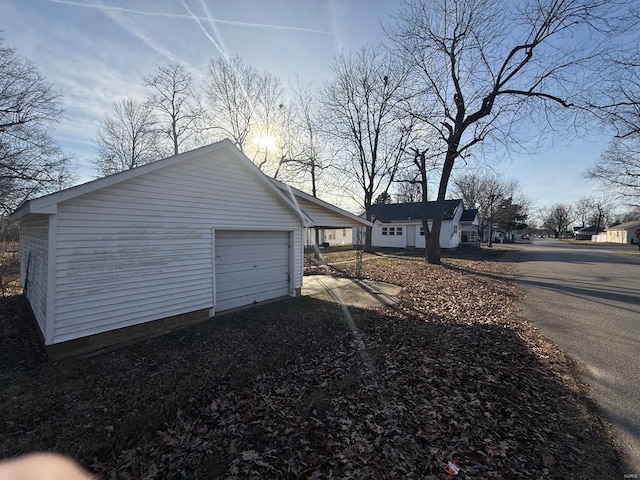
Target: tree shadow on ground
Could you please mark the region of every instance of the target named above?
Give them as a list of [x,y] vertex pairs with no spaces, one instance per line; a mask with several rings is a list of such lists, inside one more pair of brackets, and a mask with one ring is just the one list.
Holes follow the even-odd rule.
[[[448,264],[442,264],[446,268],[454,271],[471,273],[482,276],[486,278],[504,281],[505,280],[511,281],[521,286],[531,286],[559,292],[574,296],[586,296],[590,298],[597,298],[608,301],[633,304],[637,304],[640,297],[640,289],[633,286],[624,288],[616,287],[615,291],[607,288],[606,283],[596,284],[590,281],[583,281],[578,278],[574,278],[566,282],[555,281],[546,277],[528,275],[524,276],[511,276],[503,274],[482,272],[474,269],[458,265]],[[629,310],[634,313],[636,311]]]
[[[602,263],[618,265],[623,264],[636,263],[640,264],[640,258],[636,255],[630,255],[630,253],[635,253],[632,249],[621,246],[616,247],[612,246],[603,246],[585,245],[583,246],[572,244],[557,243],[552,245],[546,249],[538,249],[533,252],[529,251],[525,248],[520,251],[507,252],[507,254],[528,259],[530,254],[533,260],[540,262],[556,262],[580,264],[598,264]],[[598,256],[594,256],[594,253],[602,253]]]
[[448,478],[441,467],[454,457],[468,476],[488,478],[615,478],[625,471],[607,433],[578,387],[568,382],[561,359],[541,355],[521,332],[498,325],[419,320],[394,307],[379,311],[355,309],[308,298],[298,298],[224,316],[99,355],[57,363],[47,362],[39,343],[38,332],[21,298],[1,299],[0,329],[5,347],[0,356],[0,409],[4,412],[0,430],[0,449],[3,457],[44,449],[70,454],[95,471],[118,478],[245,478],[251,475],[272,478],[416,477]]

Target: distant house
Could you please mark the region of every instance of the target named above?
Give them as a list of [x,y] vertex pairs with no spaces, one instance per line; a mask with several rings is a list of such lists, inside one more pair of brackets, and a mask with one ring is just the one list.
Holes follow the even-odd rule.
[[353,244],[352,235],[352,228],[342,228],[340,229],[324,229],[320,230],[319,241],[319,245],[338,246],[350,246]]
[[592,226],[585,227],[578,230],[574,231],[574,236],[576,240],[591,240],[593,235],[597,235],[605,231],[605,229],[594,225],[590,225]]
[[[373,206],[375,220],[372,229],[372,246],[376,248],[421,249],[426,248],[425,236],[422,226],[422,216],[423,206],[421,202],[409,203],[385,204]],[[442,225],[440,235],[440,246],[444,249],[455,249],[461,244],[461,226],[460,221],[464,211],[464,206],[461,199],[445,200]],[[436,202],[427,202],[426,209],[426,215],[429,228],[431,228],[435,211]],[[473,224],[473,219],[465,225]]]
[[639,244],[640,239],[636,234],[636,230],[640,229],[640,220],[636,220],[613,226],[608,228],[606,232],[606,242],[625,244]]
[[10,218],[20,223],[21,282],[48,351],[56,357],[90,350],[147,334],[154,328],[160,331],[193,321],[205,319],[229,310],[283,297],[299,295],[303,280],[303,250],[305,229],[364,226],[370,222],[267,177],[227,139],[220,142],[25,202]]

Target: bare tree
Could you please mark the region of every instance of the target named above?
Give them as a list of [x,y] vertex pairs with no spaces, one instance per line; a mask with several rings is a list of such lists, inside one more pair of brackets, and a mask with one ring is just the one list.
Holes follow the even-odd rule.
[[[280,79],[267,72],[261,72],[256,78],[256,86],[255,119],[252,129],[254,151],[253,157],[254,161],[262,171],[273,176],[284,159],[288,157],[290,147],[291,112],[289,108],[285,108],[283,97],[283,92]],[[272,149],[264,148],[265,144],[276,146]],[[268,155],[274,152],[275,155]],[[282,148],[277,149],[278,145]]]
[[587,103],[600,112],[602,117],[615,128],[617,138],[631,138],[640,136],[640,53],[637,49],[630,57],[613,60],[611,70],[615,72],[610,81],[603,81],[598,85],[602,88],[594,95],[601,100],[598,102],[591,101]]
[[397,203],[415,203],[421,201],[422,189],[420,182],[415,175],[412,175],[408,172],[399,178],[396,182],[395,198]]
[[[431,230],[428,223],[427,205],[428,199],[428,178],[429,172],[435,169],[435,155],[429,153],[429,149],[420,150],[414,147],[409,149],[413,155],[413,165],[409,166],[404,172],[405,176],[409,172],[414,172],[407,183],[417,188],[420,193],[419,200],[422,204],[421,222],[426,244],[429,243],[431,236]],[[425,250],[425,261],[427,259]]]
[[54,191],[64,187],[74,180],[70,172],[70,160],[50,135],[50,130],[62,114],[61,97],[31,62],[20,57],[13,48],[5,46],[3,38],[0,36],[0,215],[9,213],[25,200],[41,193]]
[[274,159],[275,147],[278,126],[281,122],[282,107],[284,102],[282,97],[283,93],[280,79],[267,72],[260,72],[252,66],[245,65],[238,56],[230,60],[220,58],[210,63],[207,77],[204,82],[204,94],[209,108],[206,121],[208,131],[213,133],[215,139],[228,137],[264,171],[271,174],[276,170],[278,162]]
[[581,222],[582,227],[585,227],[589,217],[592,207],[593,199],[586,197],[582,197],[574,203],[573,208],[577,221]]
[[625,11],[624,20],[619,27],[623,34],[617,44],[617,48],[611,52],[602,68],[598,69],[594,72],[597,79],[596,88],[586,94],[585,104],[595,109],[601,118],[614,128],[617,138],[631,138],[640,136],[640,41],[640,8],[637,2],[629,2],[633,7]]
[[[400,66],[392,63],[389,57],[376,48],[365,48],[354,54],[344,54],[337,57],[333,64],[334,78],[324,85],[322,99],[326,131],[340,143],[341,155],[339,169],[343,175],[356,182],[361,195],[367,221],[374,218],[372,206],[375,195],[388,192],[403,159],[405,149],[411,140],[413,121],[406,113],[410,96],[406,88],[407,71]],[[371,250],[371,230],[368,226],[364,250]]]
[[154,92],[148,99],[149,104],[156,114],[158,120],[156,125],[161,132],[163,137],[168,137],[171,144],[174,155],[178,154],[184,145],[190,146],[188,141],[192,142],[198,131],[197,124],[200,113],[192,76],[184,67],[178,64],[162,67],[158,67],[154,75],[143,79],[144,85],[151,88]]
[[432,263],[440,263],[439,237],[444,203],[451,173],[457,159],[466,155],[472,147],[489,137],[503,141],[513,141],[516,121],[529,121],[538,112],[542,111],[542,119],[550,118],[556,107],[566,108],[572,106],[572,94],[577,88],[582,69],[600,55],[605,40],[606,18],[613,9],[609,2],[602,0],[529,0],[515,3],[507,0],[404,0],[396,15],[397,22],[390,34],[395,43],[397,53],[415,72],[429,105],[436,104],[438,108],[414,111],[414,115],[432,127],[446,147],[437,199],[437,213],[432,226],[432,239],[427,248],[427,260]]
[[586,177],[598,181],[609,190],[616,193],[618,197],[632,206],[640,206],[640,138],[626,140],[618,139],[614,140],[609,147],[601,156],[594,166],[585,173]]
[[628,210],[618,214],[615,218],[615,224],[624,223],[634,221],[640,221],[640,207],[633,207]]
[[588,223],[599,228],[604,228],[610,225],[613,220],[615,206],[609,197],[605,194],[593,198],[590,205],[591,209],[590,213],[587,219]]
[[319,177],[322,171],[328,167],[328,163],[326,159],[326,143],[323,138],[319,115],[320,108],[316,94],[310,85],[302,86],[299,81],[293,88],[293,94],[294,100],[293,105],[294,117],[297,128],[295,129],[298,140],[298,155],[295,160],[299,171],[304,177],[308,176],[311,186],[311,193],[314,198],[318,196]]
[[569,224],[573,221],[573,213],[570,205],[557,204],[545,210],[542,215],[542,221],[543,227],[547,228],[553,231],[556,238],[564,234],[568,229]]
[[468,208],[477,208],[481,224],[481,230],[488,233],[488,237],[484,237],[486,241],[491,241],[492,225],[500,223],[497,219],[500,215],[497,214],[502,205],[507,205],[506,201],[510,199],[508,205],[517,205],[521,209],[515,217],[526,214],[531,202],[521,190],[518,181],[514,179],[504,179],[495,172],[486,170],[482,171],[466,173],[452,179],[452,193],[454,197],[461,198]]
[[255,120],[254,114],[257,101],[257,82],[258,72],[254,67],[244,65],[241,59],[237,56],[230,60],[220,58],[210,63],[207,77],[204,82],[204,92],[208,105],[208,129],[218,133],[218,137],[227,137],[233,141],[240,150],[244,151],[247,143],[250,131]]
[[272,164],[272,177],[279,180],[290,181],[297,176],[298,172],[297,164],[300,147],[294,109],[291,105],[283,103],[279,105],[279,112],[269,121],[266,137],[267,141],[272,143],[272,147],[265,150],[265,155],[259,168],[263,169],[267,166],[267,162],[270,160]]
[[95,141],[98,157],[93,162],[101,176],[108,175],[133,168],[159,159],[169,153],[161,150],[156,123],[151,107],[147,104],[138,102],[132,99],[126,99],[113,104],[113,112],[105,114]]
[[320,125],[322,121],[319,114],[320,109],[317,94],[309,84],[303,86],[297,78],[297,83],[291,86],[291,92],[292,102],[280,105],[280,111],[275,138],[276,147],[275,151],[276,169],[273,176],[293,184],[298,184],[301,189],[308,190],[312,196],[317,197],[319,192],[321,173],[329,167],[328,151],[326,137]]
[[304,115],[312,115],[316,112],[301,112],[296,98],[292,103],[280,105],[280,111],[272,128],[272,135],[274,147],[268,159],[272,165],[264,165],[262,170],[266,173],[272,172],[273,178],[297,185],[304,190],[310,189],[310,193],[314,196],[318,197],[318,183],[320,172],[324,167],[320,160],[320,144],[314,118]]
[[[396,194],[399,200],[397,201],[420,202],[424,194],[425,203],[429,196],[430,188],[429,177],[433,185],[433,178],[437,176],[440,166],[438,162],[441,156],[442,152],[436,149],[437,142],[428,136],[429,132],[422,128],[420,124],[416,124],[413,129],[414,137],[413,146],[407,149],[406,155],[413,161],[405,163],[402,168],[398,173],[395,183],[397,184],[396,190]],[[422,149],[417,147],[417,145],[428,147]]]

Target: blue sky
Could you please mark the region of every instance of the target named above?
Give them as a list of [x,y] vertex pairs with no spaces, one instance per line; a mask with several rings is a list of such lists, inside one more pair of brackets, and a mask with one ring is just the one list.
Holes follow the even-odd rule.
[[[64,97],[65,115],[53,134],[65,149],[76,157],[80,179],[87,180],[96,175],[89,160],[95,156],[93,141],[104,113],[110,111],[112,103],[126,97],[144,97],[147,93],[141,84],[142,78],[151,74],[157,66],[179,62],[188,68],[199,81],[211,58],[239,55],[245,63],[279,76],[285,85],[298,74],[303,82],[312,82],[318,87],[330,74],[330,66],[334,55],[344,49],[355,49],[381,40],[384,36],[381,24],[389,21],[388,15],[396,2],[391,0],[30,0],[1,0],[0,5],[0,25],[6,45],[15,47],[20,55],[30,59]],[[582,177],[582,172],[592,165],[606,147],[611,137],[606,133],[586,139],[549,143],[536,154],[515,155],[498,163],[495,169],[510,178],[516,178],[538,207],[560,202],[568,203],[593,193],[595,187]]]

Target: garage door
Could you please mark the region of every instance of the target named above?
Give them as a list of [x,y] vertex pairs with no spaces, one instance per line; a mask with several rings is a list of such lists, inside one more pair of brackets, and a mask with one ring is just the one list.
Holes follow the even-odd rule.
[[215,265],[216,311],[222,311],[289,295],[289,232],[276,232],[270,231],[260,232],[215,230]]

